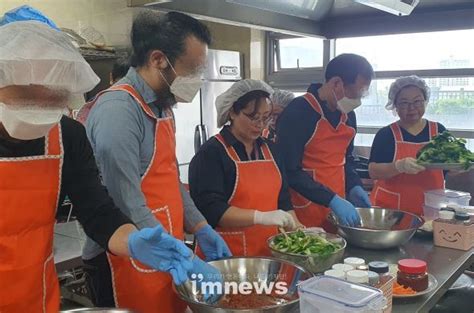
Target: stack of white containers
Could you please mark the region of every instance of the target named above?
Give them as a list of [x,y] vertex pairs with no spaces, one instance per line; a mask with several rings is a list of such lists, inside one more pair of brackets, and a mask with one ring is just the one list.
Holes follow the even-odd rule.
[[423,207],[424,217],[426,221],[434,220],[438,218],[440,209],[448,207],[451,205],[464,206],[468,206],[471,199],[470,193],[458,191],[446,189],[438,189],[424,192],[425,204]]

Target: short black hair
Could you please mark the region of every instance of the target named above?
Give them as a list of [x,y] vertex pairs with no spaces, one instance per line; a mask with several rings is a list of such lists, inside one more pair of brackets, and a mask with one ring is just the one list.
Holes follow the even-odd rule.
[[363,57],[359,55],[347,53],[339,55],[332,59],[328,64],[326,68],[325,74],[325,78],[326,82],[335,77],[340,77],[345,85],[355,84],[358,75],[369,81],[370,81],[375,77],[373,68],[369,62]]
[[179,12],[171,12],[163,14],[151,10],[147,10],[138,14],[133,23],[131,33],[131,42],[133,50],[132,62],[132,66],[142,66],[147,62],[150,52],[154,50],[161,50],[168,58],[173,65],[177,58],[185,52],[185,40],[189,35],[193,35],[199,40],[210,46],[212,40],[210,32],[207,26],[190,16]]
[[111,73],[112,78],[113,82],[118,80],[126,75],[130,67],[130,63],[128,58],[118,58],[114,63]]
[[253,112],[249,115],[251,116],[255,116],[258,111],[260,105],[259,104],[261,99],[270,99],[270,95],[268,92],[261,90],[254,90],[249,92],[237,99],[237,101],[233,104],[232,109],[236,114],[238,114],[244,109],[252,102],[255,101],[255,106]]

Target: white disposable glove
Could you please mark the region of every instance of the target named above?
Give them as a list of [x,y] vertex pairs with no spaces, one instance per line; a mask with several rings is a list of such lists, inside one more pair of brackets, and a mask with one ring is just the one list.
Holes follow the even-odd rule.
[[421,166],[422,165],[417,164],[416,159],[409,157],[407,158],[401,159],[396,161],[395,164],[395,168],[396,168],[398,172],[402,173],[411,174],[417,174],[425,170],[425,167]]
[[254,216],[254,224],[267,225],[273,225],[286,228],[294,229],[296,226],[293,216],[289,213],[282,210],[279,210],[267,212],[263,212],[256,210]]

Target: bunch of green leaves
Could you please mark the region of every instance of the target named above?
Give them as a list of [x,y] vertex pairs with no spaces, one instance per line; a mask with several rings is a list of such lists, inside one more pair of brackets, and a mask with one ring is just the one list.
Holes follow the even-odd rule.
[[417,160],[419,164],[428,163],[461,163],[465,169],[468,169],[474,161],[474,154],[465,147],[466,141],[467,140],[455,138],[449,131],[445,131],[435,137],[417,153]]
[[306,233],[301,230],[295,231],[297,232],[290,233],[286,236],[282,234],[282,235],[276,237],[272,243],[272,248],[273,248],[281,252],[297,254],[304,255],[313,255],[326,256],[331,254],[341,248],[339,244],[330,242],[325,238],[319,235],[315,234]]

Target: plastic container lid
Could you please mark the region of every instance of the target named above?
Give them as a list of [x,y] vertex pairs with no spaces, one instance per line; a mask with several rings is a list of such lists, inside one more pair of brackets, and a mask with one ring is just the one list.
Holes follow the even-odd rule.
[[381,291],[372,287],[355,284],[336,278],[322,275],[310,278],[304,281],[298,285],[298,289],[300,296],[306,294],[314,298],[318,297],[321,302],[333,301],[348,307],[357,308],[364,308],[366,307],[376,311],[381,310],[385,307],[386,301]]
[[349,257],[344,259],[344,264],[347,264],[353,266],[355,268],[359,267],[357,266],[365,265],[365,260],[360,258],[354,257]]
[[439,213],[439,218],[445,220],[450,220],[454,218],[455,214],[454,212],[446,210],[441,210]]
[[[373,286],[377,285],[380,281],[380,277],[378,273],[371,271],[367,271],[368,277],[368,283]],[[387,267],[388,269],[388,266]]]
[[345,275],[346,276],[344,271],[335,269],[329,269],[331,270],[326,270],[324,273],[324,275],[334,277],[341,279],[345,279]]
[[351,270],[353,271],[349,271],[346,273],[346,277],[347,281],[355,283],[362,283],[360,284],[368,283],[369,281],[368,275],[368,271],[356,270]]
[[339,263],[332,265],[332,269],[344,271],[343,272],[351,271],[349,270],[354,270],[354,267],[351,265]]
[[389,264],[385,262],[381,261],[373,261],[368,264],[369,268],[369,271],[372,271],[379,274],[383,274],[389,272]]
[[456,198],[467,197],[471,198],[470,193],[459,191],[452,190],[448,189],[438,189],[434,190],[430,190],[425,192],[425,194],[430,194],[442,197],[452,198]]
[[425,261],[417,259],[403,259],[398,261],[398,269],[402,272],[409,274],[422,274],[426,272],[427,270],[427,264]]
[[470,220],[470,215],[466,213],[462,212],[458,212],[456,213],[455,214],[455,219],[461,221],[465,221]]

